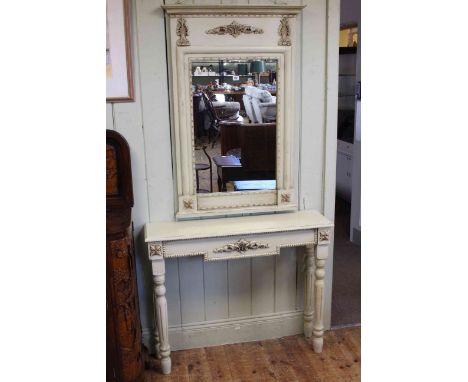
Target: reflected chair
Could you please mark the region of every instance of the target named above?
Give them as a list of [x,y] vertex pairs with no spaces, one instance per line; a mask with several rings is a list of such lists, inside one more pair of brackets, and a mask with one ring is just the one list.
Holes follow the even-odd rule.
[[[195,150],[198,151],[203,151],[203,152],[206,157],[208,161],[208,163],[200,161],[195,160],[196,180],[196,189],[197,193],[201,192],[213,192],[212,175],[212,164],[211,159],[209,155],[206,150],[208,146],[204,145],[201,145],[203,146],[195,146]],[[200,189],[199,180],[199,171],[203,171],[205,170],[209,170],[209,174],[210,190],[208,191],[209,190]]]
[[204,92],[202,96],[203,97],[204,105],[209,117],[211,124],[208,135],[210,144],[211,142],[213,148],[219,137],[220,133],[220,125],[225,122],[235,121],[243,118],[239,116],[240,102],[222,102],[212,101],[210,96]]

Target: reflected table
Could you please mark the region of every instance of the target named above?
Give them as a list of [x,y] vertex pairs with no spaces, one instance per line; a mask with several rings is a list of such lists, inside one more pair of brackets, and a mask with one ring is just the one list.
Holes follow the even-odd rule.
[[221,155],[217,155],[212,158],[217,167],[218,183],[218,188],[219,192],[226,192],[226,182],[234,180],[238,180],[242,178],[242,167],[241,163],[239,159],[233,155],[223,156]]

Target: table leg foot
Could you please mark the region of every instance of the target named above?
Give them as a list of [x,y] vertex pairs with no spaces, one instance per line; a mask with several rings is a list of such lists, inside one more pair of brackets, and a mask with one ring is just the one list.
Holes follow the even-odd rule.
[[321,335],[321,336],[316,337],[314,332],[314,337],[312,341],[313,341],[313,346],[314,352],[319,353],[321,353],[323,349],[323,331]]
[[171,373],[171,359],[170,357],[166,357],[161,359],[161,363],[162,373],[166,375]]

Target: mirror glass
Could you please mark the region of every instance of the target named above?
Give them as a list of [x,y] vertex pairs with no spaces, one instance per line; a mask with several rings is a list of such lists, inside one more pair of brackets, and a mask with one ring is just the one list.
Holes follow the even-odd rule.
[[219,59],[191,61],[191,80],[195,171],[194,172],[197,193],[228,192],[264,190],[276,190],[276,121],[277,109],[276,88],[278,60],[274,59]]

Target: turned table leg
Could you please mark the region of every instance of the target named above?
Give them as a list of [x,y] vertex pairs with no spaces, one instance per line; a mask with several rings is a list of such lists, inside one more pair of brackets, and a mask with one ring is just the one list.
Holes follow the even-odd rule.
[[313,329],[313,317],[314,313],[313,308],[313,289],[314,267],[313,269],[314,261],[314,245],[310,245],[305,247],[304,270],[304,333],[305,337],[311,337]]
[[[154,321],[154,336],[156,359],[161,359],[160,346],[160,342],[157,324],[156,309],[154,309],[154,316],[155,314]],[[154,306],[156,306],[156,301],[154,298]]]
[[156,323],[156,331],[155,338],[160,344],[156,343],[156,350],[159,346],[159,351],[157,350],[157,356],[161,358],[161,365],[163,374],[169,374],[171,371],[170,349],[168,333],[168,324],[167,303],[165,295],[166,291],[165,284],[165,268],[164,259],[152,260],[154,288],[155,311]]
[[328,247],[330,234],[329,230],[318,230],[318,243],[316,247],[315,260],[315,286],[314,293],[315,307],[313,327],[313,347],[315,352],[320,353],[323,348],[323,337],[324,333],[323,316],[324,305],[325,269],[326,260],[328,256]]

